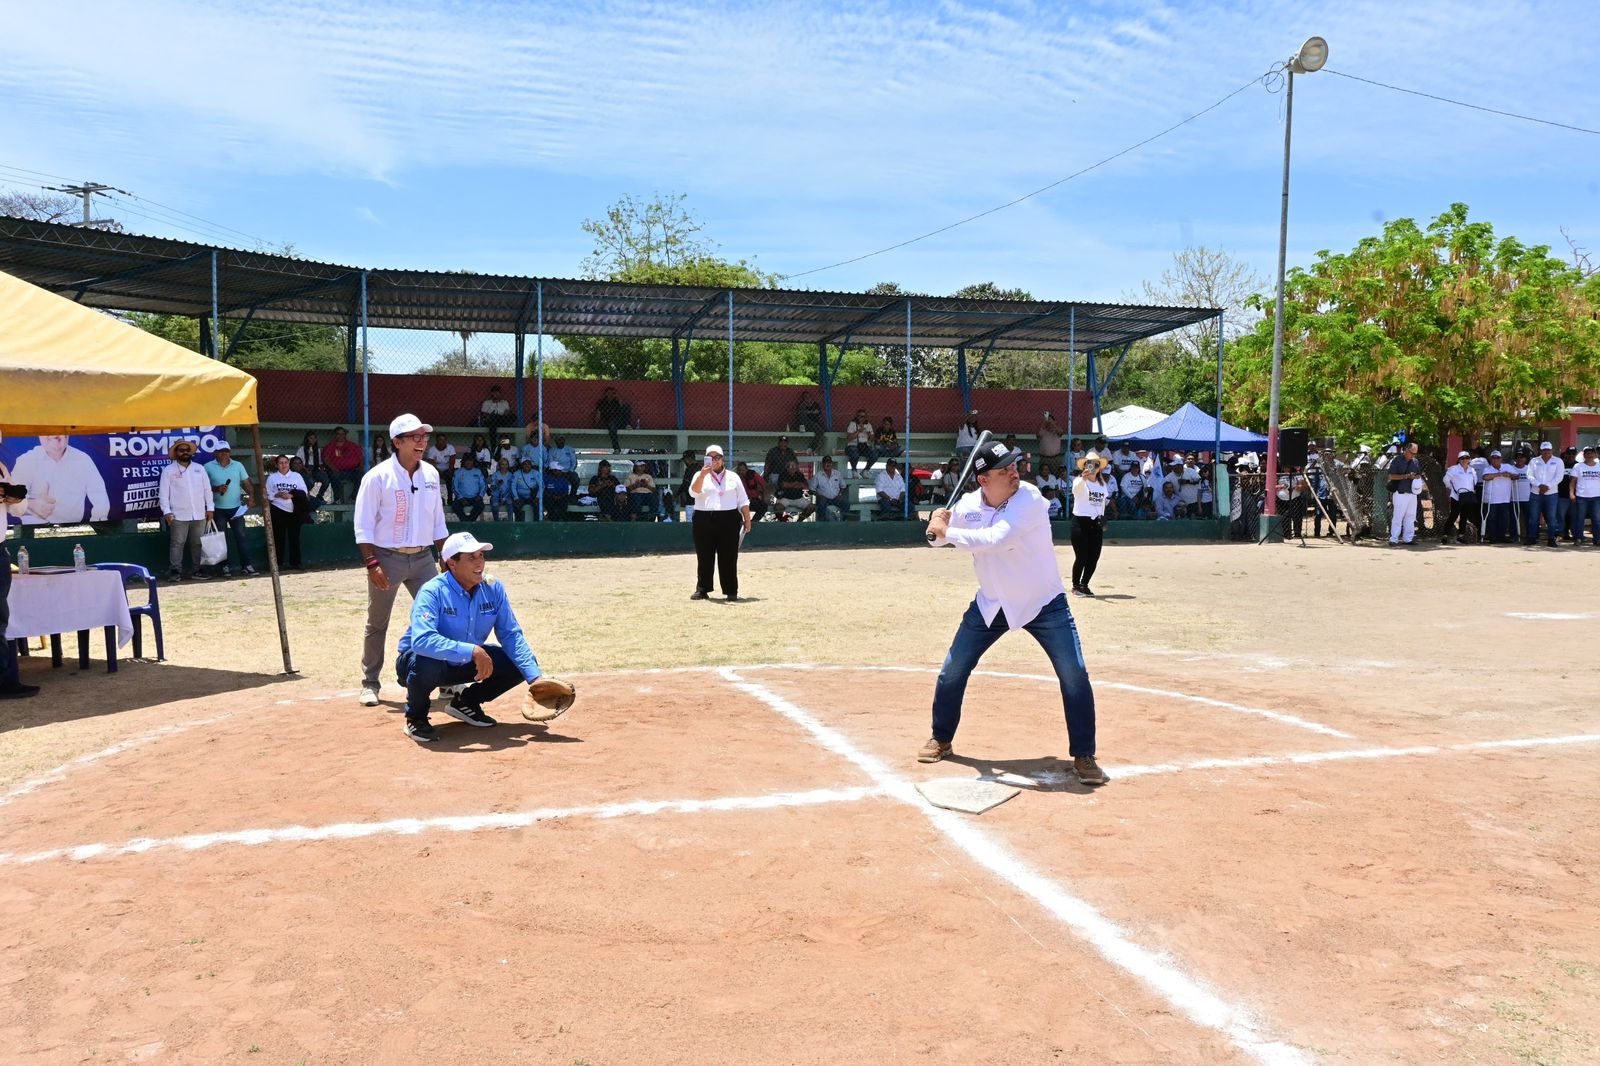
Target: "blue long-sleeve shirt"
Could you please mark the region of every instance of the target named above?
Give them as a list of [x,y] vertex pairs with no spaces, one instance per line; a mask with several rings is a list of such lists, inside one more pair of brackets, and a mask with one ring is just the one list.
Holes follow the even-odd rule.
[[457,498],[480,499],[484,496],[486,489],[485,479],[482,471],[476,467],[469,469],[461,466],[454,473],[452,489]]
[[541,470],[523,471],[519,469],[512,475],[511,488],[513,497],[519,499],[530,499],[538,494],[538,487],[542,482],[543,475]]
[[416,656],[441,660],[454,665],[471,663],[474,648],[484,645],[491,631],[527,681],[538,679],[543,674],[512,612],[504,586],[497,581],[487,578],[469,593],[462,588],[453,574],[447,572],[430,579],[418,593],[413,605],[410,625],[398,644],[400,653],[410,652]]
[[513,494],[513,481],[515,473],[511,471],[504,472],[496,471],[492,477],[492,494],[497,499],[510,499]]

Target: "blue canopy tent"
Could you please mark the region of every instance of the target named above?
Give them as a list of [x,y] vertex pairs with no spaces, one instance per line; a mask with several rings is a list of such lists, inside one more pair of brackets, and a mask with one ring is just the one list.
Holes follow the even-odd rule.
[[1168,417],[1134,433],[1106,438],[1112,443],[1128,443],[1161,450],[1203,450],[1219,452],[1264,452],[1267,448],[1267,437],[1232,425],[1208,415],[1192,403],[1187,403]]

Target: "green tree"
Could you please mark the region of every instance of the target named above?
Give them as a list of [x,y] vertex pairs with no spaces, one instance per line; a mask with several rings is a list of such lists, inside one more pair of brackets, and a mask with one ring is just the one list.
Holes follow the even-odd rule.
[[[244,369],[326,370],[343,371],[346,367],[347,331],[342,327],[256,320],[250,323],[240,336],[241,322],[223,319],[220,348],[225,354],[236,336],[238,341],[227,361]],[[199,319],[183,315],[130,312],[122,317],[130,324],[193,351],[201,351]]]
[[[1345,254],[1320,253],[1309,270],[1296,269],[1287,277],[1281,421],[1351,438],[1383,438],[1403,429],[1426,440],[1441,441],[1446,434],[1553,419],[1567,406],[1593,401],[1600,387],[1600,284],[1540,246],[1526,246],[1512,237],[1497,240],[1489,223],[1469,221],[1467,205],[1456,203],[1424,229],[1409,219],[1395,220]],[[1252,334],[1234,345],[1228,368],[1231,410],[1243,407],[1251,421],[1263,425],[1268,417],[1272,326],[1265,318]],[[1256,300],[1263,310],[1270,304],[1264,295]]]

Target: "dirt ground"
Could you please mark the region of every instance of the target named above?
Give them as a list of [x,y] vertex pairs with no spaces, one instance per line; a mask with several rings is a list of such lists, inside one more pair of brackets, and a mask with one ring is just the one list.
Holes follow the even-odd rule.
[[[374,710],[355,705],[364,575],[352,569],[285,577],[297,676],[282,677],[268,583],[235,581],[162,590],[169,662],[125,662],[117,675],[23,662],[44,695],[0,709],[0,1043],[17,1062],[556,1063],[1106,1062],[1588,1063],[1600,1060],[1600,823],[1600,675],[1592,656],[1599,551],[1109,544],[1096,583],[1101,599],[1072,601],[1097,695],[1100,759],[1114,781],[1091,792],[1066,773],[1066,735],[1047,661],[1023,633],[1000,641],[972,683],[954,760],[917,765],[936,665],[974,586],[969,563],[952,551],[917,549],[746,553],[739,604],[690,603],[691,557],[505,562],[496,568],[547,671],[579,675],[579,705],[547,728],[520,722],[512,695],[490,710],[505,724],[479,732],[436,715],[444,739],[425,749],[402,737],[397,688]],[[982,817],[929,814],[906,786],[946,776],[1001,778],[1025,790]]]

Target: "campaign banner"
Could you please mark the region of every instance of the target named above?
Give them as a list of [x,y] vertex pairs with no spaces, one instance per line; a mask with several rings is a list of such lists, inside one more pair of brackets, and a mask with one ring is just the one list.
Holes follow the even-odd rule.
[[197,448],[196,463],[210,462],[218,445],[225,441],[224,427],[204,426],[165,431],[104,434],[44,435],[36,437],[6,437],[0,441],[0,463],[8,473],[3,480],[28,487],[27,512],[19,519],[13,516],[11,520],[33,525],[67,525],[94,522],[159,518],[159,479],[170,458],[171,446],[179,440],[190,440]]

